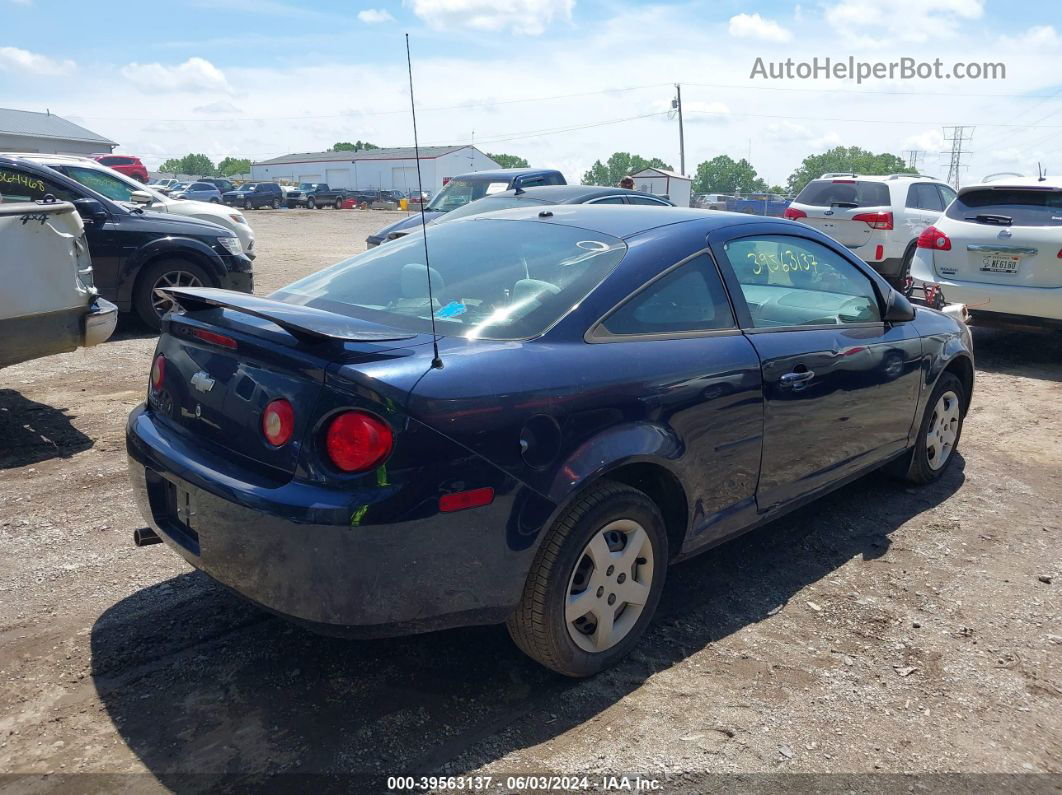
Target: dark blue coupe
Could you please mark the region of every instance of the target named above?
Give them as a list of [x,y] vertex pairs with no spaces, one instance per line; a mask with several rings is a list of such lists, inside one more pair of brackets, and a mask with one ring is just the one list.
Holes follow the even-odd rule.
[[471,624],[506,622],[514,641],[533,658],[564,675],[588,676],[615,662],[636,644],[657,606],[668,565],[773,519],[883,464],[917,484],[937,479],[955,455],[974,380],[969,329],[941,312],[915,307],[850,252],[807,225],[742,215],[672,208],[559,205],[491,213],[428,228],[428,266],[422,234],[401,238],[294,283],[265,299],[204,287],[167,290],[184,311],[166,316],[146,399],[127,422],[130,471],[142,512],[153,530],[196,567],[264,607],[325,632],[368,635],[408,633]]

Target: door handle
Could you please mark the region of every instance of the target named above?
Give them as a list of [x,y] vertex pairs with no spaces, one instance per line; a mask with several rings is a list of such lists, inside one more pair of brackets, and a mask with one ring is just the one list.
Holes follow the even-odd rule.
[[780,377],[780,384],[784,387],[791,387],[795,390],[804,389],[814,376],[814,372],[809,370],[797,371],[784,374]]

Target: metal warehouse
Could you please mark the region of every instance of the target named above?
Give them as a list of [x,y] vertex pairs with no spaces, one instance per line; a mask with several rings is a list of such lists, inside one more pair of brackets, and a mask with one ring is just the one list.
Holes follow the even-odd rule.
[[[255,181],[321,182],[338,188],[396,190],[406,192],[417,189],[417,165],[413,146],[353,151],[333,151],[293,154],[253,163],[250,177]],[[453,177],[464,173],[500,168],[499,164],[471,145],[456,146],[433,146],[421,148],[421,174],[424,190],[436,193]]]
[[13,152],[85,155],[112,152],[117,143],[55,114],[0,108],[0,151]]

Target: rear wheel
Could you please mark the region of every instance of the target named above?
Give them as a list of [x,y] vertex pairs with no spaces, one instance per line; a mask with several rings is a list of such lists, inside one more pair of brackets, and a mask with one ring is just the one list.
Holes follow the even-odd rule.
[[308,197],[306,201],[306,205],[308,209],[315,209],[316,203],[314,197]]
[[954,458],[958,447],[964,419],[966,403],[965,389],[960,379],[950,372],[942,374],[927,404],[913,449],[898,461],[894,469],[895,474],[913,483],[926,484],[939,478]]
[[172,300],[156,292],[159,288],[170,287],[187,287],[210,286],[214,283],[203,268],[186,260],[178,259],[169,259],[152,264],[142,271],[134,288],[133,303],[134,310],[143,322],[152,329],[159,330],[163,316],[174,307]]
[[252,209],[252,204],[250,200],[245,199],[243,203],[243,209],[248,210]]
[[333,206],[335,210],[338,210],[342,208],[342,199],[340,198],[336,198],[334,202]]
[[272,209],[277,210],[280,208],[281,204],[280,200],[278,198],[274,198],[271,203]]
[[644,493],[623,484],[602,481],[580,496],[553,526],[536,555],[519,605],[507,622],[508,631],[519,648],[541,664],[569,677],[590,676],[616,663],[635,646],[653,616],[662,591],[668,559],[667,535],[659,509]]
[[220,203],[220,199],[216,198],[212,198],[208,201],[210,201],[210,203]]

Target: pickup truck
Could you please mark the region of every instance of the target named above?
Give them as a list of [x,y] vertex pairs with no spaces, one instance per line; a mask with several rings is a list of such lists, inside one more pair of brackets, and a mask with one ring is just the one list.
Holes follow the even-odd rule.
[[335,209],[340,209],[344,200],[354,195],[355,191],[342,188],[332,188],[324,183],[302,183],[299,187],[300,196],[288,195],[288,206],[304,206],[310,209],[331,206]]

